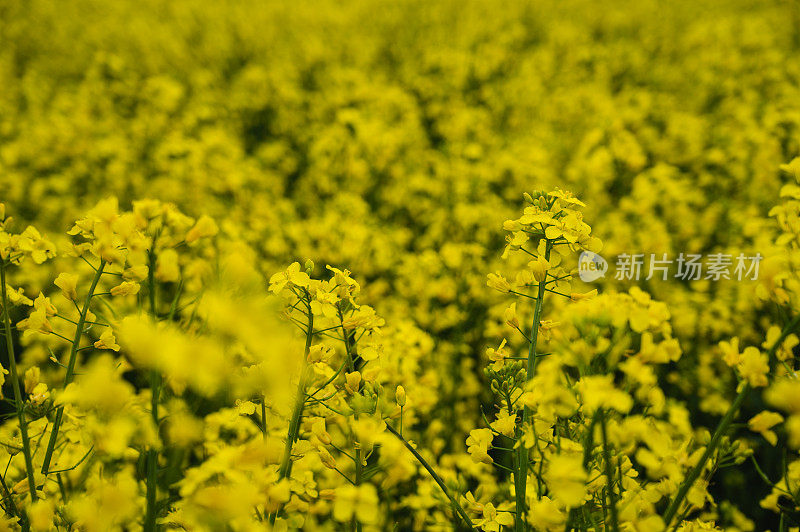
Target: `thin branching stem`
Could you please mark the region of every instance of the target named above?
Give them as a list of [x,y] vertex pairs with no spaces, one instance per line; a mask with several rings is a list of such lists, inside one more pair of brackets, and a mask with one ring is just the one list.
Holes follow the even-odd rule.
[[[520,532],[526,530],[525,518],[527,513],[526,496],[528,463],[529,457],[528,448],[524,445],[520,445],[517,451],[516,462],[516,471],[514,475],[516,508],[517,516],[515,520],[515,531]],[[546,284],[542,281],[538,286],[538,292],[531,326],[529,348],[527,363],[527,380],[532,379],[536,370],[538,333],[542,313],[543,299],[546,288]],[[530,407],[523,407],[522,425],[517,427],[517,440],[521,437],[523,429],[530,421],[531,415]],[[544,258],[549,261],[552,244],[548,240],[545,245],[545,253]]]
[[600,415],[599,419],[601,431],[603,455],[603,459],[605,463],[605,474],[607,482],[607,488],[608,508],[610,516],[610,529],[614,532],[619,532],[619,522],[618,511],[616,503],[616,496],[614,488],[614,469],[611,460],[611,456],[607,433],[607,424],[608,416],[605,410]]
[[[301,362],[301,369],[295,401],[291,416],[284,448],[283,458],[279,467],[279,480],[289,477],[291,474],[292,463],[291,458],[293,446],[299,435],[300,424],[306,401],[306,383],[307,361],[310,350],[313,337],[313,314],[310,303],[310,294],[305,289],[305,299],[308,322],[305,328],[306,334],[306,339],[303,358]],[[274,525],[277,517],[278,510],[270,515],[270,523]]]
[[428,472],[449,499],[458,516],[462,519],[464,523],[468,528],[473,529],[472,522],[466,512],[450,492],[442,479],[430,465],[408,441],[403,437],[392,427],[387,422],[386,426],[388,431],[398,438],[417,460]]
[[24,411],[24,404],[20,387],[12,335],[10,319],[10,309],[9,300],[7,295],[6,272],[7,265],[0,262],[0,286],[1,284],[6,347],[6,352],[8,357],[11,376],[15,410],[18,420],[23,447],[23,451],[26,467],[26,472],[31,500],[35,502],[37,498],[30,442],[29,438],[27,421]]
[[[158,451],[155,447],[151,447],[147,450],[146,463],[146,509],[144,525],[144,532],[154,532],[156,528]],[[155,250],[158,234],[153,239],[150,251],[148,253],[148,291],[149,311],[153,319],[157,320],[158,316],[155,272],[157,259]],[[158,369],[152,368],[150,372],[151,404],[151,416],[157,431],[159,426],[159,405],[161,386],[161,376]],[[176,302],[171,308],[176,308]]]
[[[64,387],[68,386],[74,379],[77,356],[81,339],[84,332],[84,328],[92,299],[103,272],[106,265],[106,261],[101,259],[94,276],[80,313],[76,330],[75,336],[72,342],[64,380]],[[54,423],[50,435],[41,470],[44,475],[48,474],[53,453],[56,444],[59,431],[63,418],[64,406],[62,405],[57,409]]]
[[[680,486],[674,498],[670,503],[664,515],[664,523],[669,526],[679,509],[684,499],[702,472],[707,462],[719,445],[723,437],[729,428],[736,414],[751,390],[749,383],[744,383],[736,397],[714,432],[710,441],[700,459],[688,474]],[[768,358],[772,359],[775,353],[787,336],[795,330],[800,322],[800,313],[782,330],[780,335],[768,352]]]

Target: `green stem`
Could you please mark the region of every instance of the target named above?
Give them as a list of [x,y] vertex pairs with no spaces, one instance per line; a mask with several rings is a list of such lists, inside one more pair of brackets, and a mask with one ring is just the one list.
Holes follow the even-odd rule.
[[264,440],[268,439],[267,438],[266,405],[266,401],[264,395],[261,398],[261,413],[260,426]]
[[[0,475],[0,487],[2,487],[4,500],[6,500],[8,505],[8,509],[10,509],[12,516],[21,516],[12,495],[3,477]],[[66,498],[63,499],[66,501]]]
[[[338,312],[342,329],[346,355],[346,362],[350,372],[355,371],[355,357],[353,353],[352,338],[350,334],[344,327],[344,317],[340,306]],[[361,484],[363,475],[362,452],[360,448],[355,448],[355,480],[354,484],[357,486]],[[351,524],[353,530],[357,532],[361,532],[361,525],[354,516]]]
[[[684,499],[695,482],[702,472],[706,463],[721,442],[722,438],[732,422],[734,417],[746,398],[751,388],[749,384],[745,383],[717,427],[703,455],[684,480],[674,498],[670,503],[664,515],[665,526],[669,526]],[[767,353],[768,358],[771,359],[786,337],[790,335],[800,323],[800,313],[783,329],[779,337]]]
[[417,460],[428,472],[434,480],[439,486],[448,498],[459,516],[470,529],[474,528],[471,520],[463,508],[452,495],[441,478],[422,456],[418,453],[416,449],[393,428],[387,422],[386,427],[394,436],[398,438]]
[[[598,409],[593,415],[589,424],[587,433],[584,440],[583,447],[583,458],[582,465],[584,469],[588,469],[589,463],[591,462],[592,454],[594,447],[594,429],[602,414],[602,411]],[[574,528],[571,525],[577,514],[577,508],[572,508],[569,512],[567,522],[565,526],[565,532],[568,532]],[[585,507],[581,509],[585,515]]]
[[[526,494],[529,453],[526,446],[521,444],[517,450],[517,456],[516,460],[517,470],[514,477],[516,506],[515,531],[520,532],[526,530],[525,517],[527,513]],[[546,273],[544,278],[539,284],[531,327],[526,379],[529,380],[533,378],[536,369],[537,357],[538,332],[541,319],[543,299],[546,288]],[[531,413],[530,408],[526,406],[523,411],[522,425],[517,427],[517,440],[521,437],[523,427],[530,422]],[[549,260],[552,247],[552,242],[546,241],[544,260]]]
[[[363,477],[362,454],[362,450],[359,448],[355,448],[355,476],[354,485],[358,486],[362,483]],[[361,524],[358,520],[356,516],[354,515],[352,524],[353,528],[356,532],[361,532]]]
[[2,298],[4,314],[4,322],[7,354],[9,362],[16,415],[18,417],[29,488],[32,502],[37,500],[35,481],[27,422],[24,412],[24,404],[20,387],[13,342],[10,318],[10,308],[7,295],[6,270],[7,265],[3,263],[0,267],[0,285],[2,285]]
[[[146,510],[143,531],[152,532],[156,531],[158,450],[152,447],[147,450],[146,463]],[[154,320],[158,320],[156,301],[156,286],[155,277],[156,257],[155,250],[156,237],[154,237],[151,249],[148,253],[148,297],[151,315]],[[151,402],[151,414],[156,431],[158,432],[159,422],[158,408],[159,404],[161,381],[161,375],[157,369],[151,369],[150,374]]]
[[674,498],[670,503],[664,515],[664,523],[668,528],[678,509],[691,488],[702,473],[706,463],[719,445],[725,433],[729,427],[735,415],[750,391],[750,384],[745,384],[734,400],[734,401],[718,425],[713,435],[702,456],[686,477],[680,487]]
[[608,502],[611,524],[611,530],[615,532],[619,532],[619,522],[616,504],[616,499],[613,485],[614,479],[613,468],[611,462],[611,455],[608,443],[607,432],[607,416],[605,411],[600,416],[602,442],[605,467],[605,473],[607,480],[607,490]]
[[[295,403],[293,408],[286,439],[282,461],[279,468],[279,481],[290,476],[292,467],[291,456],[293,445],[299,436],[300,424],[306,400],[306,379],[307,361],[313,336],[313,314],[310,304],[310,294],[306,291],[306,301],[308,321],[306,332],[306,340],[300,376],[297,389]],[[278,512],[277,511],[270,515],[270,523],[274,525]]]
[[[107,261],[101,260],[91,284],[79,317],[75,335],[71,348],[64,380],[64,389],[73,381],[74,377],[75,368],[80,341],[83,335],[83,331],[93,296],[104,270]],[[48,443],[41,470],[43,474],[47,475],[50,467],[50,464],[57,440],[59,429],[63,418],[64,406],[62,405],[57,409],[55,419]]]

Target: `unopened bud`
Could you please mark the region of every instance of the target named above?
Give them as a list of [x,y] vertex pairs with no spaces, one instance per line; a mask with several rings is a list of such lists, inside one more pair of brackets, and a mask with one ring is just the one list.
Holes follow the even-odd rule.
[[395,396],[397,404],[401,407],[404,407],[406,403],[406,394],[405,390],[402,385],[397,385]]

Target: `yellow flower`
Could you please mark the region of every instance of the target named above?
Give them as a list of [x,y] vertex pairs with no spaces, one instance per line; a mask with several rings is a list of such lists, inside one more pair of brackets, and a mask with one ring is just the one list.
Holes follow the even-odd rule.
[[41,264],[50,258],[55,257],[55,245],[45,237],[42,236],[36,228],[32,226],[28,226],[20,235],[19,245],[20,249],[28,254],[36,264]]
[[314,419],[311,426],[311,433],[318,438],[320,442],[326,445],[330,445],[332,441],[330,434],[326,431],[325,418],[319,417]]
[[57,313],[57,308],[53,305],[48,297],[44,296],[44,294],[40,294],[34,301],[33,305],[35,309],[43,311],[47,317],[55,316]]
[[343,328],[350,330],[361,328],[369,330],[375,329],[384,325],[385,321],[377,315],[374,309],[366,305],[363,305],[351,315],[342,321]]
[[579,200],[575,196],[572,192],[559,189],[560,188],[555,188],[555,190],[547,194],[548,196],[557,198],[567,205],[576,205],[582,207],[586,207],[586,204]]
[[563,510],[563,505],[558,504],[545,495],[540,500],[533,499],[530,503],[530,508],[528,517],[529,523],[533,526],[549,531],[562,531],[568,515]]
[[583,406],[587,413],[593,413],[599,408],[607,408],[615,410],[621,413],[627,413],[633,407],[633,401],[631,397],[623,391],[617,389],[614,385],[612,375],[596,375],[582,377],[576,386],[581,395]]
[[357,445],[363,452],[362,460],[372,451],[376,442],[385,431],[386,425],[379,414],[373,415],[360,415],[352,424],[353,433],[354,433]]
[[503,293],[507,293],[511,291],[511,286],[507,280],[498,273],[493,274],[491,273],[487,275],[487,286],[491,288],[495,289]]
[[7,284],[6,287],[7,291],[7,295],[9,302],[13,305],[20,305],[31,306],[33,305],[33,301],[24,295],[24,289],[22,288],[15,289]]
[[214,236],[218,233],[219,230],[214,220],[210,217],[206,215],[202,215],[196,223],[187,233],[185,239],[186,243],[192,243],[202,238],[206,238]]
[[120,347],[116,342],[116,338],[113,333],[109,328],[106,328],[98,340],[94,343],[94,347],[98,349],[106,349],[108,350],[119,351]]
[[33,366],[26,371],[24,377],[24,389],[26,393],[30,393],[39,382],[41,373],[39,366]]
[[53,329],[47,318],[48,318],[45,307],[40,307],[31,312],[28,318],[18,322],[17,326],[19,330],[24,330],[26,335],[36,332],[43,334],[50,334],[53,330]]
[[64,297],[70,301],[77,301],[77,290],[76,290],[78,279],[78,275],[64,272],[59,275],[54,282],[54,285],[61,289]]
[[560,502],[567,508],[579,506],[585,500],[587,493],[585,484],[588,477],[582,465],[582,458],[580,454],[562,454],[553,456],[549,461],[544,477],[548,487],[554,499]]
[[793,378],[782,378],[773,383],[764,393],[765,401],[770,405],[791,414],[800,414],[800,381]]
[[323,465],[329,469],[334,470],[337,468],[335,459],[325,447],[317,447],[318,456]]
[[497,420],[490,424],[492,428],[499,433],[509,437],[513,437],[516,424],[516,415],[508,413],[507,409],[501,409],[497,415]]
[[574,293],[574,292],[570,294],[570,299],[573,301],[577,301],[594,298],[598,293],[598,289],[594,289],[584,293]]
[[139,265],[137,266],[132,266],[126,269],[122,273],[122,279],[129,281],[134,281],[138,282],[143,280],[147,277],[148,273],[148,265]]
[[42,404],[49,399],[50,395],[47,384],[43,383],[38,383],[31,391],[29,395],[29,399],[33,404],[38,405]]
[[782,164],[778,166],[783,171],[793,175],[798,182],[800,182],[800,157],[796,157],[787,164]]
[[494,436],[490,429],[473,429],[465,442],[468,447],[467,451],[475,463],[482,463],[491,464],[492,460],[488,453],[488,451],[491,446]]
[[762,387],[768,384],[767,374],[769,373],[768,356],[754,347],[747,347],[741,355],[739,362],[737,366],[742,377],[749,382],[752,387]]
[[362,484],[358,486],[346,484],[336,490],[336,498],[334,503],[333,514],[334,519],[340,522],[345,523],[350,521],[354,518],[359,522],[366,524],[373,524],[377,523],[380,509],[378,496],[374,486],[370,484]]
[[[776,358],[780,361],[786,361],[793,357],[792,353],[795,346],[797,346],[800,341],[795,334],[789,334],[781,343],[776,350],[775,353]],[[765,340],[761,345],[765,349],[771,349],[781,335],[781,328],[777,326],[771,326],[768,331]]]
[[505,361],[509,354],[505,351],[506,341],[504,338],[501,343],[497,349],[491,348],[486,348],[486,354],[489,360],[493,362],[493,369],[498,370],[502,367]]
[[487,503],[483,505],[482,514],[482,518],[474,521],[474,525],[481,528],[486,531],[491,532],[499,532],[502,526],[512,526],[514,523],[514,519],[511,513],[507,511],[498,511],[492,503]]
[[300,271],[300,266],[299,262],[293,262],[285,271],[274,274],[269,281],[269,290],[278,295],[285,288],[295,286],[303,288],[309,286],[310,282],[310,278],[307,273]]
[[167,249],[158,254],[155,274],[155,278],[163,282],[177,282],[180,278],[181,274],[180,269],[178,253],[173,249]]
[[749,420],[748,425],[751,431],[759,433],[773,446],[777,443],[777,436],[775,432],[770,429],[784,420],[783,416],[775,412],[764,410]]
[[547,272],[550,267],[550,263],[542,256],[538,256],[537,258],[529,262],[528,265],[529,268],[532,272],[533,276],[537,283],[541,283],[545,280]]
[[124,296],[133,295],[139,292],[140,286],[138,283],[129,281],[123,281],[122,283],[110,289],[110,294],[115,297],[119,297]]
[[356,394],[359,390],[362,377],[361,373],[358,370],[353,372],[345,374],[345,388],[349,394]]
[[541,320],[539,326],[539,332],[543,341],[549,341],[552,335],[552,330],[559,326],[561,323],[553,320]]
[[739,363],[741,354],[739,352],[739,340],[737,336],[728,341],[723,341],[719,343],[719,347],[723,355],[723,359],[728,366],[733,367]]
[[520,328],[520,323],[516,311],[516,302],[513,302],[504,312],[504,319],[506,323],[511,327],[516,328]]
[[35,531],[45,531],[52,530],[55,516],[55,499],[40,499],[31,505],[27,513],[31,529]]

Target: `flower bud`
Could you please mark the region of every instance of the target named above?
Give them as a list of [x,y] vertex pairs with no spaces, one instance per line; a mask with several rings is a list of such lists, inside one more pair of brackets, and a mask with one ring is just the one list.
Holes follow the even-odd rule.
[[404,407],[406,403],[406,394],[405,390],[402,385],[397,385],[395,396],[397,404],[401,407]]

